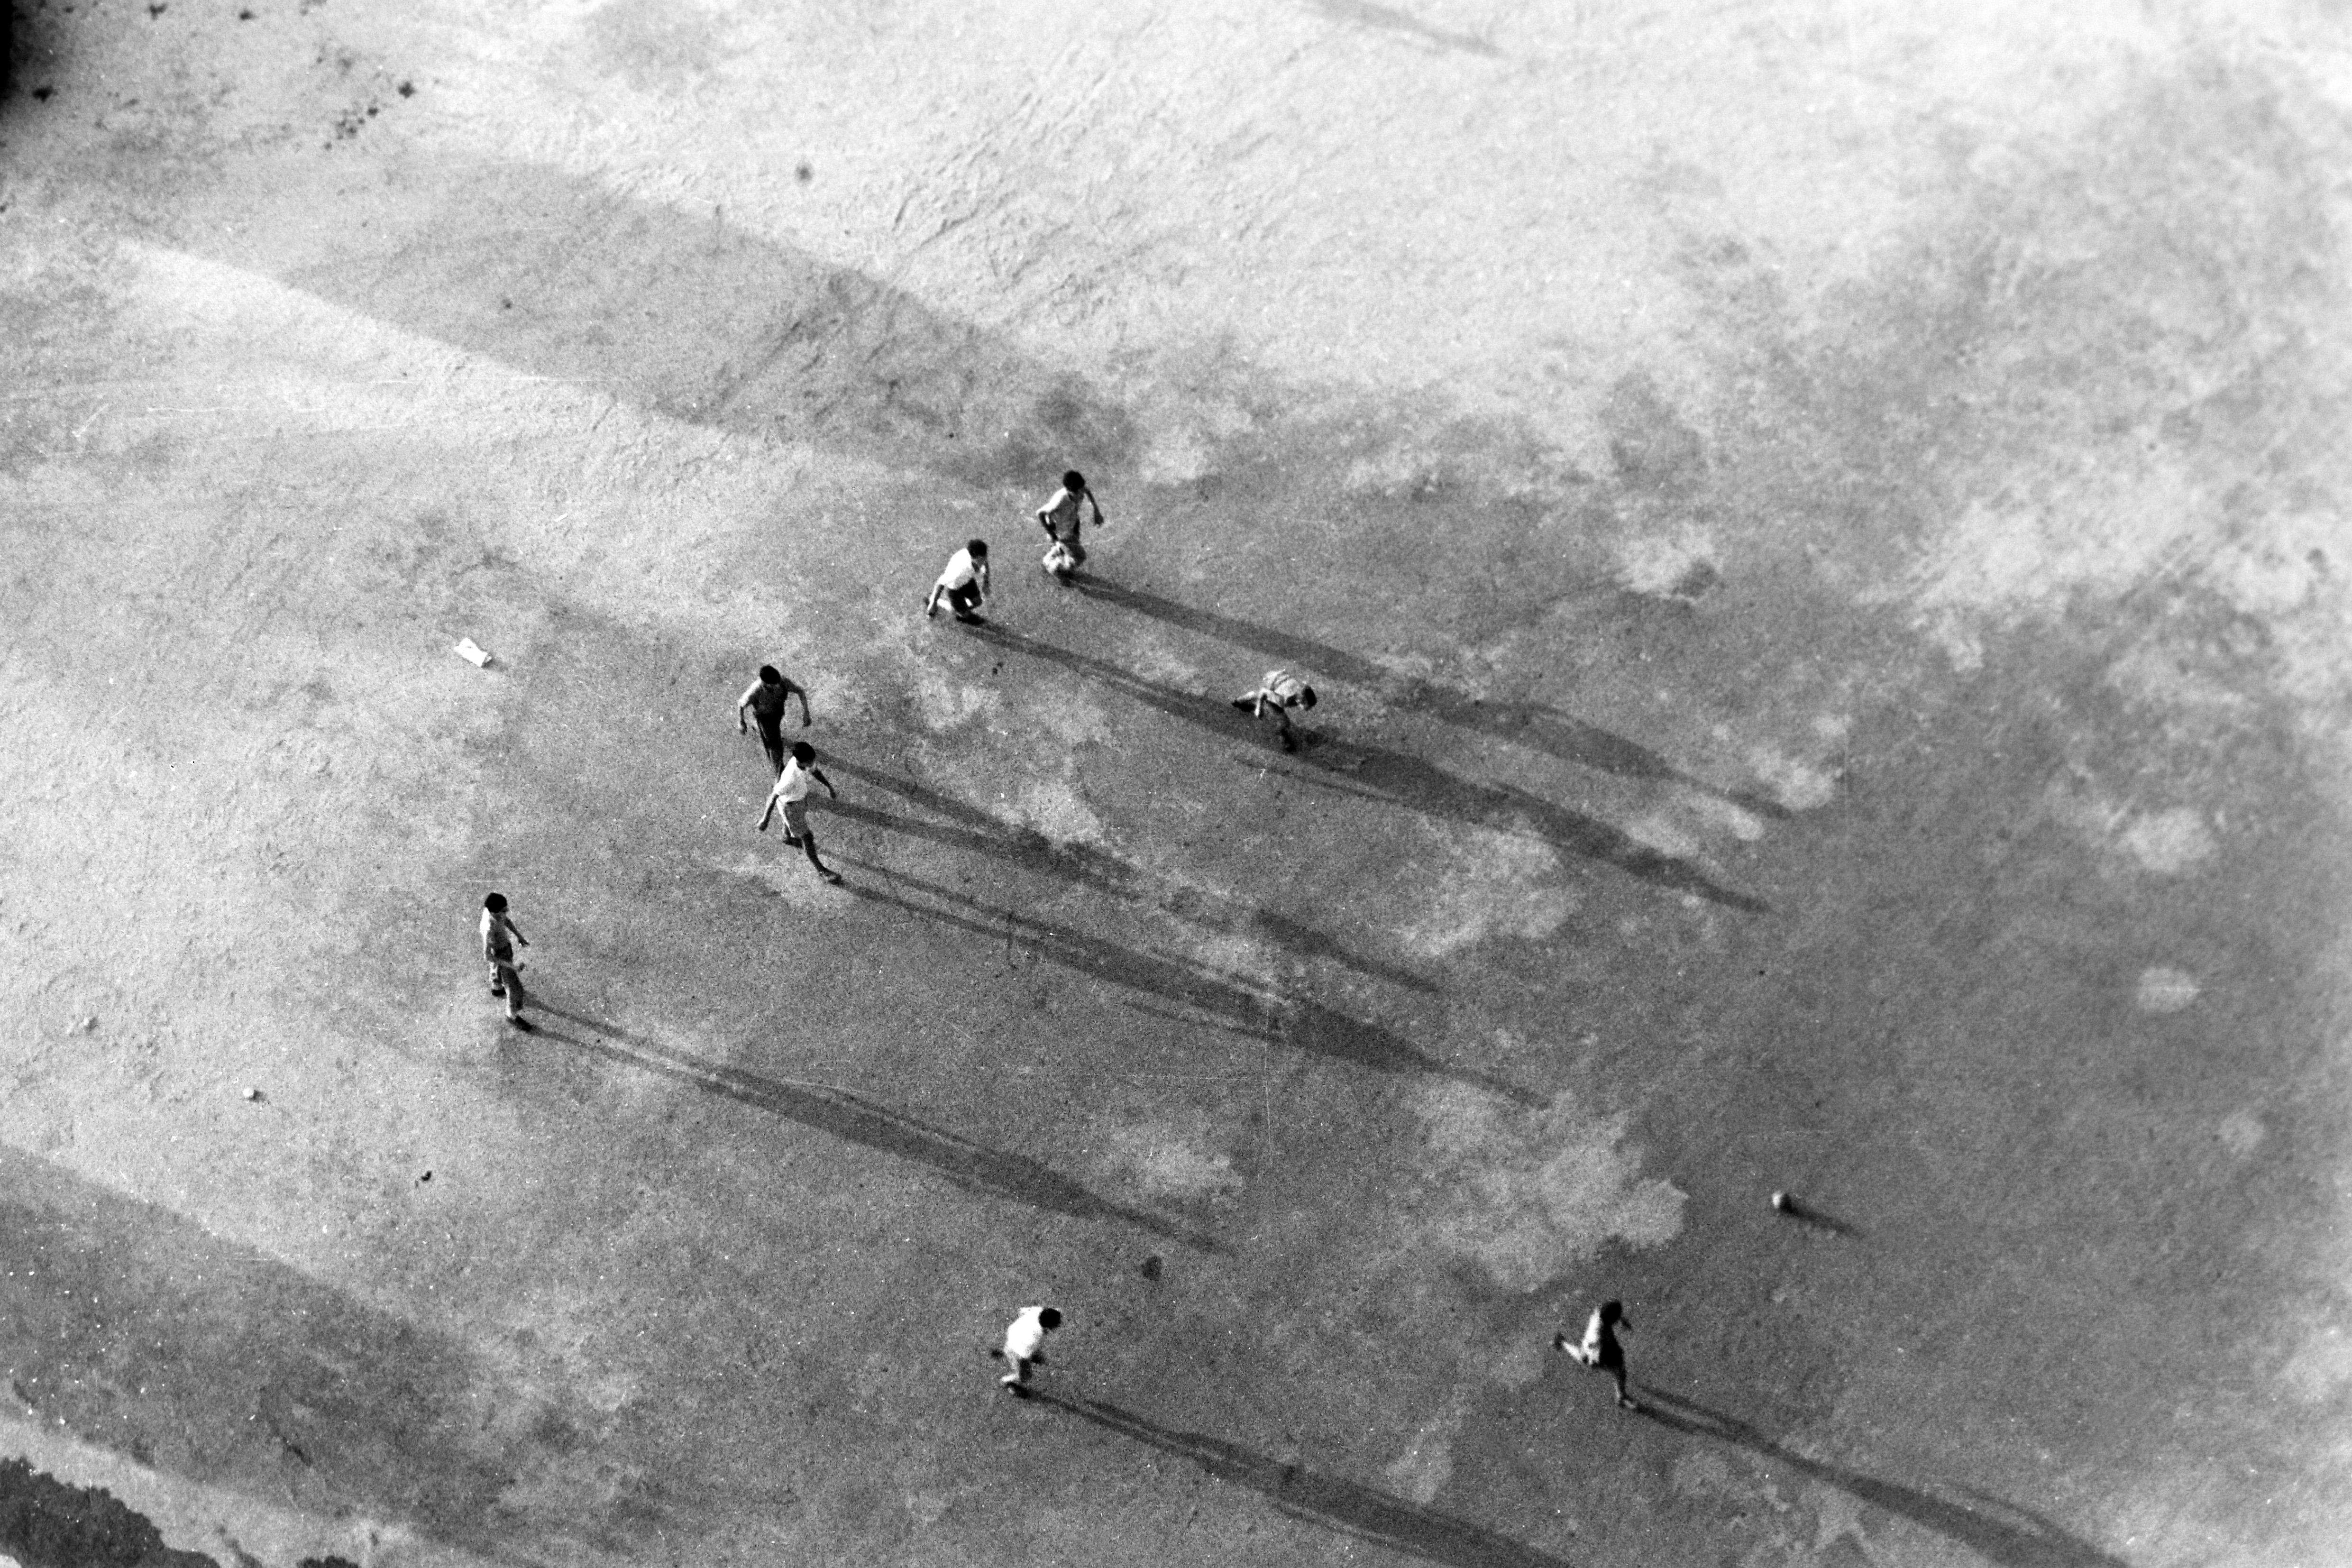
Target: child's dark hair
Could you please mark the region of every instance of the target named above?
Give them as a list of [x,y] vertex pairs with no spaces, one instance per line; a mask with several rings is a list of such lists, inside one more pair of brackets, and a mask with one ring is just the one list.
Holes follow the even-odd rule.
[[985,541],[978,539],[971,539],[967,542],[965,549],[975,560],[986,557],[988,551],[988,547]]
[[1621,1300],[1612,1300],[1602,1303],[1599,1309],[1599,1317],[1603,1325],[1612,1325],[1624,1320],[1625,1313]]
[[1038,1316],[1038,1321],[1041,1327],[1048,1331],[1057,1330],[1063,1321],[1062,1313],[1055,1307],[1047,1306],[1041,1310]]
[[758,671],[759,679],[762,683],[772,685],[782,684],[782,676],[773,666],[762,665]]
[[488,910],[494,913],[504,913],[508,908],[508,901],[503,894],[492,891],[484,899],[483,907]]
[[805,767],[815,761],[815,753],[813,746],[804,742],[795,742],[793,746],[791,753],[794,761]]
[[1316,692],[1312,687],[1302,687],[1300,697],[1300,704],[1303,708],[1311,709],[1316,706],[1318,700]]
[[1087,487],[1084,476],[1077,470],[1067,470],[1062,477],[1062,487],[1074,494],[1084,492]]

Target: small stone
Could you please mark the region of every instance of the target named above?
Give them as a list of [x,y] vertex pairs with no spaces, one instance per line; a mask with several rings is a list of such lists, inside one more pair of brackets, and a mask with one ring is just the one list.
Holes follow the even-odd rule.
[[1790,1195],[1785,1191],[1776,1190],[1771,1194],[1771,1205],[1775,1211],[1785,1213],[1790,1212],[1792,1205]]
[[244,1099],[251,1102],[262,1102],[265,1099],[263,1091],[257,1088],[249,1087],[244,1092]]
[[1162,1270],[1162,1258],[1158,1255],[1153,1255],[1147,1258],[1139,1267],[1139,1272],[1148,1280],[1156,1280],[1160,1277]]

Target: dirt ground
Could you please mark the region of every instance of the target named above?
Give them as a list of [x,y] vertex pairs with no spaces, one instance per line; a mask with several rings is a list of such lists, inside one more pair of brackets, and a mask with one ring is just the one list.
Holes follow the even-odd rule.
[[[1210,4],[16,0],[15,85],[0,113],[0,1547],[31,1568],[93,1562],[89,1519],[224,1564],[998,1564],[2222,1568],[2352,1560],[2352,847],[2351,14],[2337,1]],[[730,706],[762,661],[808,685],[832,799],[811,811],[838,889],[753,825],[767,767]],[[1032,510],[1075,464],[1108,510],[1078,586],[1046,580]],[[542,1029],[503,1027],[473,929],[488,889],[512,898]],[[1608,1297],[1625,1301],[1639,1415],[1549,1345]],[[1034,1401],[1000,1396],[982,1352],[1024,1304],[1066,1310]],[[998,546],[989,627],[923,620],[922,593],[966,536]],[[1299,753],[1227,704],[1273,666],[1319,688]]]

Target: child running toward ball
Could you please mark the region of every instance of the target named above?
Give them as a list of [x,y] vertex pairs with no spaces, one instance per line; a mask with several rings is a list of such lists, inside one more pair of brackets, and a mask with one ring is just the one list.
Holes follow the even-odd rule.
[[515,953],[515,945],[530,945],[509,915],[508,900],[501,893],[492,892],[485,898],[479,925],[482,953],[491,971],[490,994],[505,999],[507,1023],[517,1029],[530,1033],[536,1026],[521,1015],[527,997],[520,975],[520,964]]
[[986,600],[989,585],[988,547],[984,541],[973,538],[953,555],[925,602],[926,619],[933,618],[943,596],[959,622],[982,625],[983,618],[974,612]]
[[1018,1397],[1028,1397],[1026,1384],[1031,1367],[1045,1365],[1046,1360],[1043,1347],[1046,1335],[1060,1326],[1063,1315],[1053,1306],[1033,1306],[1023,1309],[1007,1328],[1003,1347],[989,1351],[990,1357],[1009,1362],[1012,1369],[999,1379],[999,1384]]
[[785,844],[803,847],[811,865],[827,884],[841,884],[843,878],[822,863],[805,813],[805,802],[812,780],[824,784],[831,797],[837,799],[837,791],[815,762],[815,750],[806,742],[794,742],[788,761],[779,774],[754,828],[764,833],[781,802],[785,826]]
[[1318,700],[1313,688],[1284,669],[1268,670],[1258,688],[1233,700],[1233,707],[1250,712],[1254,718],[1262,718],[1271,706],[1279,722],[1281,742],[1286,751],[1296,752],[1299,744],[1288,711],[1295,707],[1302,711],[1315,707]]
[[1092,507],[1092,524],[1097,528],[1106,525],[1102,510],[1081,473],[1072,469],[1062,476],[1061,487],[1034,514],[1052,542],[1043,559],[1044,569],[1058,582],[1067,584],[1087,556],[1081,540],[1081,505]]
[[1613,1300],[1603,1302],[1591,1315],[1581,1344],[1571,1344],[1563,1332],[1555,1332],[1553,1347],[1591,1370],[1606,1373],[1615,1380],[1617,1407],[1627,1412],[1640,1409],[1628,1392],[1628,1374],[1624,1352],[1616,1331],[1621,1328],[1631,1328],[1620,1301]]

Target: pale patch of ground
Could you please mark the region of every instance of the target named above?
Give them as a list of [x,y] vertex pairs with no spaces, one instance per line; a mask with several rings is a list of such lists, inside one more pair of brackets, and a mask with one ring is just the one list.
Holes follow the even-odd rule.
[[2121,835],[2120,845],[2146,869],[2160,875],[2175,875],[2190,868],[2210,857],[2218,846],[2201,814],[2190,808],[2179,807],[2138,817]]
[[1679,1234],[1685,1194],[1665,1180],[1642,1176],[1640,1151],[1624,1145],[1624,1120],[1591,1116],[1565,1096],[1541,1110],[1518,1108],[1473,1086],[1444,1081],[1423,1088],[1414,1103],[1424,1127],[1432,1197],[1411,1220],[1423,1243],[1475,1262],[1507,1289],[1534,1290],[1557,1280],[1613,1239],[1637,1248],[1661,1245]]
[[1615,552],[1620,582],[1632,592],[1656,597],[1696,597],[1720,579],[1721,567],[1713,540],[1695,529],[1684,529],[1671,534],[1631,538],[1620,542]]
[[1466,1403],[1458,1394],[1447,1407],[1421,1425],[1401,1457],[1383,1468],[1384,1476],[1397,1491],[1417,1504],[1426,1506],[1433,1502],[1450,1479],[1454,1468],[1452,1447],[1466,1416]]
[[2266,1128],[2261,1117],[2252,1110],[2240,1110],[2226,1117],[2217,1128],[2216,1135],[2226,1150],[2234,1157],[2242,1160],[2251,1156],[2266,1138]]
[[1103,1132],[1108,1163],[1125,1173],[1141,1192],[1150,1197],[1187,1201],[1213,1199],[1238,1189],[1242,1184],[1229,1154],[1210,1152],[1201,1146],[1199,1131],[1189,1134],[1167,1123],[1117,1125]]
[[1433,863],[1417,856],[1412,862],[1419,876],[1434,881],[1423,895],[1419,911],[1397,934],[1405,950],[1425,959],[1448,957],[1496,934],[1538,941],[1554,933],[1578,908],[1579,894],[1566,883],[1559,853],[1539,840],[1477,826],[1427,829],[1445,840]]
[[2144,971],[2138,978],[2135,993],[2135,1004],[2141,1012],[2159,1016],[2180,1012],[2194,1003],[2200,992],[2200,984],[2187,972],[2169,966],[2156,966]]
[[1065,779],[1038,780],[1024,785],[1012,810],[1015,819],[1057,845],[1100,843],[1104,837],[1104,825],[1071,783]]
[[1750,747],[1746,756],[1748,766],[1757,778],[1766,785],[1782,806],[1792,811],[1811,810],[1826,805],[1835,796],[1836,776],[1822,766],[1793,758],[1767,744],[1759,743]]

